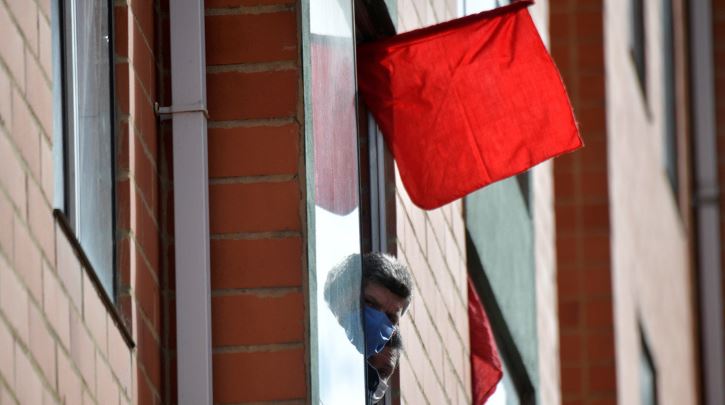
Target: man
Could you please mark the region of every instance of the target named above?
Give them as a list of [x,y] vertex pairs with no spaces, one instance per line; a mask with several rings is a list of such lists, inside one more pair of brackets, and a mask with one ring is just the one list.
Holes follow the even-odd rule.
[[[328,276],[325,285],[324,296],[333,313],[348,334],[350,340],[365,357],[368,363],[368,393],[374,398],[379,395],[381,399],[387,388],[387,381],[397,365],[402,345],[397,325],[411,303],[413,286],[412,279],[406,267],[392,256],[377,252],[364,254],[361,261],[360,255],[351,255],[333,269]],[[356,294],[344,294],[339,292],[347,290],[341,286],[354,285],[360,278],[358,270],[362,266],[361,284],[363,303],[365,345],[356,338],[354,309],[358,307]],[[375,383],[376,379],[383,384]]]

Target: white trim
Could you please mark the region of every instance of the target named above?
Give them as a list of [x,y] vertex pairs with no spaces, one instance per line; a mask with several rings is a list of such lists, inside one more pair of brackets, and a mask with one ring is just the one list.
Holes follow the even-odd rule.
[[[178,370],[178,405],[211,405],[213,398],[211,336],[211,307],[210,284],[207,121],[204,111],[197,110],[173,113],[173,130],[175,234],[177,350]],[[170,2],[171,42],[172,106],[206,105],[204,13],[203,0],[175,0]]]

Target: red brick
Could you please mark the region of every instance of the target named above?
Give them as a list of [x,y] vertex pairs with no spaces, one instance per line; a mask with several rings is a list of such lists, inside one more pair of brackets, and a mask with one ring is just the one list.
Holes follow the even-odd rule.
[[130,39],[129,52],[129,58],[138,79],[148,95],[153,100],[155,100],[156,81],[155,60],[155,56],[152,51],[153,41],[146,43],[144,37],[144,33],[142,32],[138,22],[136,22],[128,26]]
[[576,25],[576,36],[579,41],[584,39],[596,41],[603,39],[603,15],[601,11],[583,11],[577,13],[575,17]]
[[161,388],[161,352],[159,340],[153,334],[145,322],[138,322],[138,345],[137,349],[138,353],[138,363],[143,366],[153,386],[158,390]]
[[577,45],[577,58],[578,56],[577,65],[578,69],[603,72],[604,70],[604,47],[602,43],[591,44],[581,43]]
[[[217,296],[212,299],[212,339],[214,347],[225,346],[268,344],[296,342],[304,340],[304,296],[300,293],[288,293],[280,296],[270,295],[259,296],[250,294],[227,296]],[[251,329],[248,325],[255,325]]]
[[607,265],[599,265],[601,266],[593,265],[589,265],[584,274],[585,279],[584,280],[585,290],[584,290],[587,295],[594,296],[610,295],[612,290],[612,279],[610,271]]
[[210,186],[210,228],[212,233],[256,232],[263,231],[297,231],[301,230],[300,215],[300,209],[301,199],[298,181],[291,182],[239,184],[223,184]]
[[[10,331],[4,323],[0,323],[0,374],[12,388],[15,384],[15,375],[14,371],[15,367],[14,350],[14,339]],[[4,266],[1,262],[0,266]],[[2,400],[1,396],[0,400]]]
[[38,10],[35,2],[24,0],[6,0],[10,11],[14,16],[21,30],[25,37],[26,42],[26,46],[30,48],[35,53],[37,53],[37,36],[38,38],[37,26]]
[[129,179],[116,182],[116,198],[117,212],[116,216],[117,220],[116,226],[118,230],[130,230],[131,226],[130,220],[131,210],[130,193],[131,183]]
[[118,124],[117,140],[116,145],[117,145],[116,154],[116,162],[117,172],[123,173],[130,170],[130,152],[131,142],[129,124],[126,120]]
[[581,296],[583,292],[582,277],[582,270],[566,270],[558,269],[557,274],[557,291],[559,299],[567,301],[574,298]]
[[51,269],[44,267],[43,282],[43,307],[47,318],[56,335],[58,336],[59,342],[67,351],[70,347],[70,305],[68,297],[64,293],[59,282],[56,278]]
[[149,44],[153,45],[155,42],[154,17],[155,17],[154,8],[155,2],[144,0],[130,0],[130,7],[133,14],[137,19],[144,37]]
[[559,265],[576,263],[579,257],[579,251],[578,244],[579,238],[575,236],[557,235],[557,262]]
[[610,241],[608,235],[587,235],[582,237],[584,258],[587,262],[594,263],[608,263],[610,259]]
[[136,372],[137,390],[137,405],[157,405],[156,399],[154,394],[146,378],[142,372],[140,368]]
[[55,184],[54,171],[54,159],[52,146],[47,139],[42,139],[41,142],[41,184],[45,198],[49,201],[53,201]]
[[560,354],[562,365],[573,365],[580,364],[583,359],[581,337],[579,333],[561,332],[560,337]]
[[565,173],[561,173],[555,178],[554,185],[554,189],[556,197],[564,199],[569,200],[573,199],[577,192],[576,181],[576,177],[573,173],[567,172]]
[[27,196],[26,191],[26,181],[25,172],[20,161],[8,140],[1,132],[0,135],[0,185],[6,190],[15,206],[15,209],[19,211],[22,216],[25,217]]
[[18,218],[16,216],[14,227],[14,248],[15,270],[36,300],[42,301],[42,277],[41,254],[39,249],[32,239],[25,225],[18,222]]
[[26,52],[26,94],[29,105],[31,109],[35,114],[42,128],[47,139],[50,140],[52,135],[53,119],[53,97],[50,83],[46,78],[41,67],[30,54]]
[[581,191],[584,196],[593,198],[604,199],[608,196],[608,188],[609,184],[608,181],[609,179],[605,168],[601,168],[601,170],[585,172],[580,173],[581,183]]
[[135,262],[135,279],[134,292],[138,301],[139,306],[141,310],[150,322],[156,333],[159,334],[161,329],[160,296],[159,287],[157,282],[152,275],[152,270],[148,268],[144,260],[137,254],[135,254],[136,250],[132,244],[131,250],[132,254],[132,258]]
[[74,363],[78,368],[82,377],[90,387],[95,387],[95,374],[96,350],[91,337],[84,327],[83,322],[75,312],[71,310],[70,314],[71,322],[70,321],[71,347],[70,353]]
[[251,73],[233,72],[207,74],[209,112],[212,120],[233,120],[259,118],[290,117],[296,114],[298,103],[299,75],[297,70],[284,71],[260,72]]
[[613,324],[613,305],[611,299],[607,297],[607,298],[594,299],[585,303],[584,308],[585,315],[584,317],[586,326],[592,328],[611,327]]
[[581,306],[580,302],[576,301],[566,301],[559,303],[559,319],[560,323],[563,328],[577,327],[581,325]]
[[[115,76],[115,105],[120,115],[130,114],[130,84],[129,72],[130,66],[126,61],[121,63],[116,63],[114,72]],[[129,124],[123,123],[127,125]]]
[[68,295],[75,306],[80,312],[82,300],[81,269],[80,263],[73,248],[66,237],[62,232],[58,226],[56,226],[56,270],[59,278],[67,291]]
[[592,133],[597,133],[605,131],[606,127],[606,115],[603,106],[586,106],[584,107],[579,107],[575,108],[575,115],[580,126],[581,131],[585,134]]
[[588,370],[588,385],[592,393],[613,392],[616,388],[616,374],[614,365],[606,365],[598,366],[590,366]]
[[33,181],[28,182],[28,218],[30,230],[34,237],[38,242],[46,258],[51,262],[55,262],[55,233],[48,231],[53,229],[54,225],[54,220],[51,208],[42,192]]
[[52,383],[56,381],[56,349],[55,342],[46,327],[45,320],[41,312],[36,309],[34,305],[30,305],[30,346],[33,356],[39,365],[45,376],[46,380]]
[[131,210],[131,229],[142,252],[147,259],[154,272],[157,272],[159,268],[159,231],[157,223],[154,220],[155,213],[150,213],[142,201],[136,189],[131,189],[131,203],[133,204]]
[[16,376],[17,374],[15,392],[20,404],[43,404],[43,386],[40,377],[22,348],[16,343],[15,348]]
[[[0,7],[0,37],[3,41],[0,41],[0,57],[7,65],[12,76],[14,77],[16,84],[20,86],[21,90],[24,89],[25,81],[25,76],[24,57],[20,56],[24,54],[24,46],[22,38],[20,34],[8,13],[8,9],[4,7]],[[30,2],[20,0],[15,1],[28,3]]]
[[140,81],[134,72],[130,72],[129,77],[130,84],[132,88],[133,93],[131,101],[131,119],[135,130],[141,134],[141,138],[144,142],[151,156],[156,156],[158,148],[157,142],[156,123],[156,116],[154,110],[153,103],[144,92]]
[[297,14],[294,10],[276,13],[231,15],[215,15],[206,17],[206,46],[207,64],[212,65],[238,64],[242,63],[292,60],[296,61],[298,57],[298,41]]
[[83,279],[83,319],[86,326],[89,330],[99,349],[105,356],[108,352],[107,343],[107,337],[108,319],[106,307],[101,300],[99,294],[105,294],[105,291],[99,292],[94,284],[90,280],[86,275]]
[[592,231],[605,230],[609,230],[609,204],[601,203],[595,204],[582,204],[580,208],[582,215],[582,225],[584,229]]
[[27,342],[29,334],[28,322],[29,312],[28,295],[26,290],[4,260],[0,257],[0,306],[8,319],[9,323],[15,330],[20,339]]
[[209,130],[208,140],[209,144],[209,177],[228,177],[285,174],[296,174],[298,170],[300,142],[300,133],[297,125],[286,125],[278,127],[226,128],[213,128]]
[[221,353],[213,355],[214,397],[214,403],[238,403],[243,402],[303,399],[306,398],[306,370],[305,353],[303,348],[267,352],[235,353]]
[[13,93],[13,107],[12,136],[14,141],[27,165],[30,167],[31,173],[36,179],[40,179],[40,133],[28,107],[20,94],[16,90]]
[[303,247],[301,238],[294,238],[249,240],[211,240],[211,284],[213,289],[231,288],[275,287],[298,286],[302,284]]
[[605,330],[603,331],[589,332],[586,336],[586,347],[587,357],[590,362],[594,362],[609,361],[614,362],[615,351],[614,346],[613,330]]
[[129,38],[128,33],[128,23],[129,15],[127,5],[114,5],[114,50],[116,55],[123,58],[128,56],[128,42]]
[[72,360],[66,357],[63,351],[58,351],[58,356],[57,360],[58,364],[58,393],[61,403],[66,404],[81,404],[81,396],[82,386],[80,377],[73,369],[71,365]]
[[[140,192],[141,196],[149,207],[155,209],[158,205],[158,177],[155,164],[155,157],[146,155],[141,139],[137,136],[131,134],[129,148],[130,146],[130,173],[134,180],[137,187],[136,192]],[[154,218],[156,217],[154,212]]]
[[581,394],[583,391],[583,380],[582,376],[583,372],[583,369],[579,367],[563,366],[561,368],[561,385],[562,393],[564,396]]
[[578,83],[577,84],[578,95],[581,100],[590,101],[604,101],[605,97],[605,83],[604,72],[599,73],[581,74],[577,76]]

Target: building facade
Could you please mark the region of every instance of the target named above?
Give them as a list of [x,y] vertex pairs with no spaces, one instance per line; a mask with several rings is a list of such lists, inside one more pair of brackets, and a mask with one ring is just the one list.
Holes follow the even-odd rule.
[[[399,325],[405,348],[385,401],[397,404],[472,404],[468,280],[484,301],[505,373],[489,404],[721,404],[725,395],[722,259],[723,203],[717,191],[725,172],[725,1],[539,0],[529,10],[562,74],[586,147],[430,212],[412,204],[372,118],[356,98],[355,44],[508,4],[496,0],[171,0],[0,0],[0,404],[365,404],[365,363],[349,342],[362,336],[362,329],[341,329],[327,297],[329,272],[349,255],[377,251],[393,254],[410,269],[415,287],[413,302]],[[336,288],[336,293],[357,296],[361,287],[353,282]]]

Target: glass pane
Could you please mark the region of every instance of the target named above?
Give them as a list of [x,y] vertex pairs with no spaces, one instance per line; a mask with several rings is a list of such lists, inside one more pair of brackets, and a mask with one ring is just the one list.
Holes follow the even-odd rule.
[[73,57],[70,59],[74,100],[71,105],[73,110],[72,125],[75,181],[74,194],[71,198],[75,201],[74,224],[77,236],[106,291],[113,297],[113,206],[112,144],[110,89],[110,69],[108,5],[107,1],[89,0],[75,0],[70,3]]
[[360,259],[360,227],[358,197],[358,175],[355,68],[355,45],[352,27],[352,2],[348,0],[312,0],[310,4],[311,100],[312,104],[315,198],[315,263],[317,290],[317,363],[319,402],[323,404],[365,404],[364,337],[361,318],[360,295],[361,264]]
[[510,0],[464,0],[464,11],[466,15],[475,13],[496,8],[510,3]]

